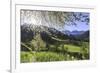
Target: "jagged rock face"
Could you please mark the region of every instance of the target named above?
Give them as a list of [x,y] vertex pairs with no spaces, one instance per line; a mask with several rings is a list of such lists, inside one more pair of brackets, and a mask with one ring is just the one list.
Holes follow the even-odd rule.
[[[27,41],[31,41],[37,34],[40,34],[42,39],[46,41],[45,37],[46,38],[55,37],[56,38],[63,39],[67,39],[68,36],[66,35],[54,28],[50,28],[46,26],[38,26],[34,25],[24,24],[25,25],[21,25],[21,41],[23,42]],[[48,41],[51,39],[46,40]]]
[[30,29],[31,28],[25,25],[24,25],[22,26],[21,27],[21,41],[24,42],[30,41],[34,38],[32,37],[36,34]]

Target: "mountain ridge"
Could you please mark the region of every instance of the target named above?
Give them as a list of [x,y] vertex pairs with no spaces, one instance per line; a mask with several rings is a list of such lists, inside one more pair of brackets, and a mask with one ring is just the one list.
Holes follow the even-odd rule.
[[75,39],[78,40],[79,38],[79,40],[87,38],[88,40],[89,34],[89,30],[87,31],[71,31],[73,32],[67,31],[67,33],[63,32],[65,31],[60,31],[54,28],[52,28],[45,26],[41,25],[37,26],[39,25],[25,24],[26,25],[21,25],[21,34],[22,32],[21,36],[21,40],[24,41],[26,40],[24,39],[29,39],[25,41],[29,41],[34,38],[35,35],[40,34],[43,40],[45,39],[45,41],[47,40],[45,38],[49,37],[48,38],[52,37],[56,39],[65,40],[70,39],[71,40]]

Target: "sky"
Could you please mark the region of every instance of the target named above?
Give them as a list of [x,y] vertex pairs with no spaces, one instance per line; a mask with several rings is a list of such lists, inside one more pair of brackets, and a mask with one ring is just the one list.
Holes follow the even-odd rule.
[[77,20],[76,24],[78,25],[64,25],[63,29],[61,30],[66,30],[73,31],[77,30],[78,31],[85,31],[89,30],[89,24],[88,24],[85,22],[78,22]]

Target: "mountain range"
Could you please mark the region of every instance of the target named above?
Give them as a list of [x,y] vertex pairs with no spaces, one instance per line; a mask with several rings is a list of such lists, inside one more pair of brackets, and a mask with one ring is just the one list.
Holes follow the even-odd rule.
[[76,30],[72,31],[66,30],[61,32],[65,33],[63,34],[74,35],[80,35],[85,34],[83,33],[87,31],[80,31]]
[[45,41],[46,42],[51,42],[52,43],[56,41],[57,42],[58,41],[71,39],[69,40],[80,40],[89,41],[89,30],[85,31],[80,31],[74,30],[76,31],[70,31],[66,30],[64,31],[60,31],[54,28],[46,27],[48,26],[39,25],[27,24],[23,24],[25,25],[21,25],[21,41],[26,42],[24,41],[29,41],[33,39],[34,39],[35,36],[39,34],[41,39]]

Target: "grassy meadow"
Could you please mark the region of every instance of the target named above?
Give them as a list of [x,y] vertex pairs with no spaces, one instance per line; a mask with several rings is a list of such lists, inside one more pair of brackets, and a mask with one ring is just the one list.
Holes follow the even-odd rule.
[[[42,48],[38,47],[38,49],[34,48],[34,50],[25,51],[21,51],[21,61],[22,63],[37,62],[43,62],[58,61],[68,61],[81,60],[85,60],[89,59],[89,43],[88,42],[84,42],[83,45],[79,46],[70,44],[66,44],[60,45],[56,47],[55,45],[50,45],[49,48],[51,49],[46,48],[42,46]],[[30,49],[29,47],[26,48]],[[32,45],[31,49],[32,47],[33,47]]]

